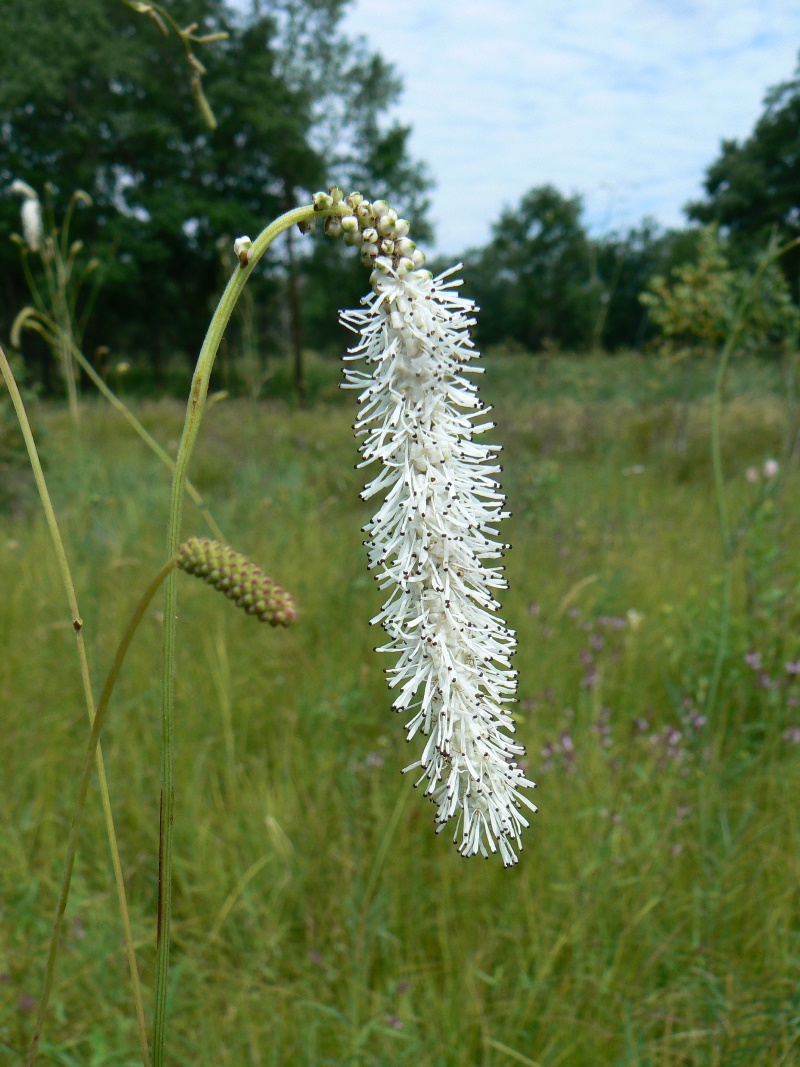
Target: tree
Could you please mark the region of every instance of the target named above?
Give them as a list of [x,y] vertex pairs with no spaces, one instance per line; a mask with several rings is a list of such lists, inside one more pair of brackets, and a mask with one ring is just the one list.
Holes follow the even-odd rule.
[[[218,239],[256,232],[291,202],[324,184],[344,156],[355,165],[371,135],[374,152],[391,132],[381,128],[379,118],[391,91],[370,102],[370,72],[379,69],[393,87],[391,69],[337,31],[344,0],[275,0],[246,15],[234,16],[221,0],[175,0],[168,6],[178,22],[199,21],[206,31],[228,30],[231,38],[206,48],[204,87],[219,122],[216,131],[206,129],[195,109],[183,54],[150,23],[110,0],[40,0],[4,0],[0,17],[0,187],[20,176],[39,189],[51,179],[65,201],[77,186],[91,193],[96,208],[82,217],[80,236],[103,257],[115,252],[89,342],[112,341],[130,353],[143,350],[162,374],[172,352],[194,353],[201,342],[209,309],[219,290]],[[15,249],[0,241],[0,291],[3,295],[2,320],[6,328],[23,297]],[[401,185],[413,168],[403,144],[388,165],[388,184]],[[16,203],[0,200],[0,223],[7,233],[18,227]],[[274,321],[274,287],[261,286],[262,322]],[[285,276],[286,263],[275,250],[258,275]],[[347,152],[332,151],[331,116],[339,110],[345,119],[338,127]],[[340,80],[340,73],[357,66],[364,76]]]
[[[738,259],[748,258],[754,247],[764,246],[775,231],[787,240],[796,237],[800,231],[800,65],[794,78],[770,89],[764,98],[764,111],[749,137],[740,143],[735,140],[723,140],[719,157],[709,166],[704,184],[706,194],[705,199],[689,204],[686,209],[691,218],[704,223],[716,223],[730,233],[732,254]],[[800,269],[800,254],[796,250],[782,261],[796,296]]]
[[593,241],[605,311],[596,345],[611,351],[619,349],[642,348],[653,332],[648,308],[642,306],[640,295],[655,274],[665,275],[696,257],[698,228],[662,230],[656,221],[647,218],[624,234],[609,234]]
[[467,253],[465,260],[465,281],[482,310],[479,328],[481,344],[513,340],[532,350],[554,343],[571,348],[588,348],[591,342],[593,323],[600,307],[597,281],[593,274],[590,242],[582,223],[582,202],[580,196],[565,197],[550,184],[533,189],[524,196],[518,208],[505,211],[493,226],[491,240],[485,248]]
[[738,349],[764,353],[771,348],[783,349],[796,338],[798,312],[790,300],[786,283],[769,251],[754,271],[743,269],[733,270],[716,227],[710,226],[700,232],[696,259],[672,271],[669,279],[662,275],[653,276],[641,298],[642,303],[650,309],[653,322],[661,332],[661,351],[675,358],[716,356],[732,331],[736,331]]

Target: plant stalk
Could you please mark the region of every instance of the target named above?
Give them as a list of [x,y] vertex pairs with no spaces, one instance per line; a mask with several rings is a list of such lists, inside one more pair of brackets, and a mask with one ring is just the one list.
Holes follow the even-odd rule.
[[[153,1067],[164,1067],[172,896],[174,790],[174,676],[175,666],[177,590],[176,575],[172,572],[165,581],[164,637],[162,700],[161,813],[159,862],[158,935],[156,965],[153,1043]],[[239,266],[231,277],[211,320],[194,372],[183,430],[174,468],[167,535],[167,555],[170,559],[176,554],[180,541],[183,500],[189,464],[198,434],[207,396],[210,376],[219,346],[239,296],[257,263],[275,237],[295,224],[333,212],[317,212],[309,205],[286,212],[266,228],[250,246],[247,264]]]

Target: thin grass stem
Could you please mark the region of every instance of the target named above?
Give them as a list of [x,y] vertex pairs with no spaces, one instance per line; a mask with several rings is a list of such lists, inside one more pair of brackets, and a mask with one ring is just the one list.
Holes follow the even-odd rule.
[[[113,689],[133,638],[144,614],[165,577],[176,565],[176,557],[163,566],[150,583],[135,609],[119,644],[96,709],[90,732],[85,759],[68,840],[63,876],[46,964],[44,990],[42,1002],[46,1002],[52,987],[61,928],[68,900],[78,843],[81,820],[93,768],[99,748],[100,737]],[[38,1026],[29,1056],[29,1065],[33,1064],[41,1030]],[[150,1062],[145,1033],[143,1045],[143,1057],[146,1067]]]
[[[78,346],[72,343],[71,350],[75,359],[101,393],[123,417],[137,434],[170,470],[175,473],[175,461],[149,433],[129,408],[107,385],[84,355]],[[191,481],[187,477],[186,484],[186,491],[199,510],[215,538],[225,542],[225,537],[205,502],[201,494]]]
[[[64,585],[75,632],[81,675],[89,719],[93,724],[95,716],[93,695],[83,635],[83,626],[71,573],[26,411],[10,366],[4,352],[0,346],[0,369],[20,424]],[[98,743],[96,751],[96,759],[102,804],[119,902],[126,952],[129,964],[143,1063],[148,1067],[149,1059],[144,1012],[124,882],[115,831],[102,750]],[[38,1008],[35,1032],[27,1063],[32,1066],[35,1060],[52,982],[52,974],[46,974],[44,987]],[[54,942],[57,950],[58,939],[55,935]]]
[[[69,345],[72,356],[102,394],[123,417],[137,434],[168,468],[174,472],[175,461],[145,428],[129,408],[109,387],[86,358],[78,345],[70,338]],[[21,316],[25,314],[25,327],[39,333],[50,347],[56,347],[61,339],[59,327],[46,314],[27,308],[17,316],[16,323],[20,322]],[[191,481],[187,479],[186,492],[198,508],[215,538],[225,542],[225,537],[200,493]],[[53,336],[54,331],[59,336]]]

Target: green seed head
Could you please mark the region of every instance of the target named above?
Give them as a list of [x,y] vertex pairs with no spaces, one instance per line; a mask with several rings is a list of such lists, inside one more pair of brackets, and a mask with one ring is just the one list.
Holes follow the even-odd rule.
[[292,596],[271,579],[262,569],[231,547],[207,538],[190,538],[178,548],[177,566],[189,574],[201,578],[232,600],[249,614],[274,626],[281,625],[287,626],[297,619],[297,610]]

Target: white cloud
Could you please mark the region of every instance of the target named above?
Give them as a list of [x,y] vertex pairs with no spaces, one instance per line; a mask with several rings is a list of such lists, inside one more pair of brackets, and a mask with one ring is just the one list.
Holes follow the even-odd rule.
[[384,0],[354,0],[344,23],[348,33],[364,32],[372,46],[395,64],[406,86],[397,117],[413,126],[412,152],[428,164],[437,183],[433,203],[439,250],[456,253],[487,240],[491,221],[532,186],[550,181],[564,191],[584,194],[589,222],[596,230],[628,226],[650,213],[666,224],[681,223],[683,204],[699,195],[705,168],[716,157],[722,137],[746,137],[759,113],[765,88],[792,75],[800,42],[800,9],[786,0],[604,0],[582,0],[566,5],[560,0],[410,0],[390,5]]

